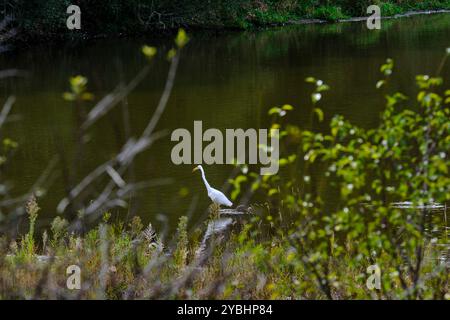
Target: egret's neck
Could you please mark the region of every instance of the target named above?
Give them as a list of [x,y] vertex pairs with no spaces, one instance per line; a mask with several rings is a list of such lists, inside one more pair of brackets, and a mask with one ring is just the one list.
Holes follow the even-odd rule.
[[200,171],[201,171],[202,178],[207,189],[209,191],[211,187],[210,186],[206,179],[204,171],[202,167],[200,167]]

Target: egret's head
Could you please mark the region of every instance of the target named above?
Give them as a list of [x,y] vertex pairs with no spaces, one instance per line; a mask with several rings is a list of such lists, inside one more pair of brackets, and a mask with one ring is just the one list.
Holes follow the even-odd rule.
[[192,171],[193,172],[194,172],[201,169],[201,165],[199,165],[195,167]]

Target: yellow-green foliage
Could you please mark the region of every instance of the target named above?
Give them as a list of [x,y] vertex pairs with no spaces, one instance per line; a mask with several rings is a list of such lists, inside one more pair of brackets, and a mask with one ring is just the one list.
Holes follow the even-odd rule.
[[19,254],[22,258],[29,258],[34,255],[36,247],[35,248],[34,235],[35,225],[38,214],[38,212],[40,209],[37,203],[34,194],[29,199],[26,205],[26,211],[29,217],[29,230],[27,234],[22,238],[21,243]]
[[[100,240],[100,227],[94,228],[83,236],[76,236],[65,233],[60,237],[56,248],[51,242],[49,250],[59,253],[49,261],[38,260],[37,256],[24,259],[16,255],[26,243],[20,243],[16,249],[12,245],[5,260],[5,252],[1,252],[0,277],[4,279],[0,291],[0,298],[96,298],[103,297],[112,299],[135,298],[179,298],[250,299],[320,299],[327,298],[327,294],[318,287],[318,277],[304,266],[305,252],[300,251],[292,244],[292,240],[279,234],[268,238],[261,229],[261,217],[254,217],[240,229],[235,228],[226,241],[218,242],[202,268],[190,269],[196,262],[194,258],[190,262],[186,257],[195,257],[195,249],[199,243],[189,244],[189,236],[187,232],[187,217],[180,218],[173,256],[170,249],[149,251],[150,239],[136,234],[136,230],[130,227],[134,224],[140,224],[138,217],[126,228],[122,225],[103,225],[106,229],[106,239]],[[366,276],[364,268],[351,265],[350,249],[346,256],[330,257],[329,264],[331,272],[330,279],[334,279],[332,291],[333,298],[372,298],[373,293],[365,287]],[[439,269],[432,259],[423,265],[423,272],[433,272],[434,276],[424,280],[430,294],[425,297],[444,298],[448,290],[448,273],[443,269]],[[82,272],[82,282],[87,288],[75,292],[66,288],[66,267],[74,264],[78,265]],[[393,298],[390,291],[383,291],[376,293],[375,297]],[[398,281],[393,281],[389,290],[401,290],[402,286]],[[103,256],[102,241],[108,241],[107,258]],[[106,283],[102,290],[101,273],[106,271]],[[347,243],[347,247],[357,246],[357,243]],[[42,277],[48,277],[47,281],[42,285]],[[193,278],[185,282],[189,274]]]

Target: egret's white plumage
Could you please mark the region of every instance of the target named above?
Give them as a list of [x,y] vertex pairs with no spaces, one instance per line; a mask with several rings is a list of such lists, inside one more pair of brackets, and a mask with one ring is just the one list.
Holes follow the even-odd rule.
[[216,204],[220,206],[221,205],[228,206],[226,207],[230,207],[232,206],[232,202],[220,191],[211,187],[207,181],[205,177],[205,174],[203,169],[201,165],[198,165],[198,166],[194,168],[193,172],[197,170],[201,171],[202,178],[203,180],[208,193],[209,198]]

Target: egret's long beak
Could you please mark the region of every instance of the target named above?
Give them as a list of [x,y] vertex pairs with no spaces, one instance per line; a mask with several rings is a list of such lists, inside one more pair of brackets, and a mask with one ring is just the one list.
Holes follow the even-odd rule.
[[198,170],[198,167],[196,167],[191,171],[194,172]]

